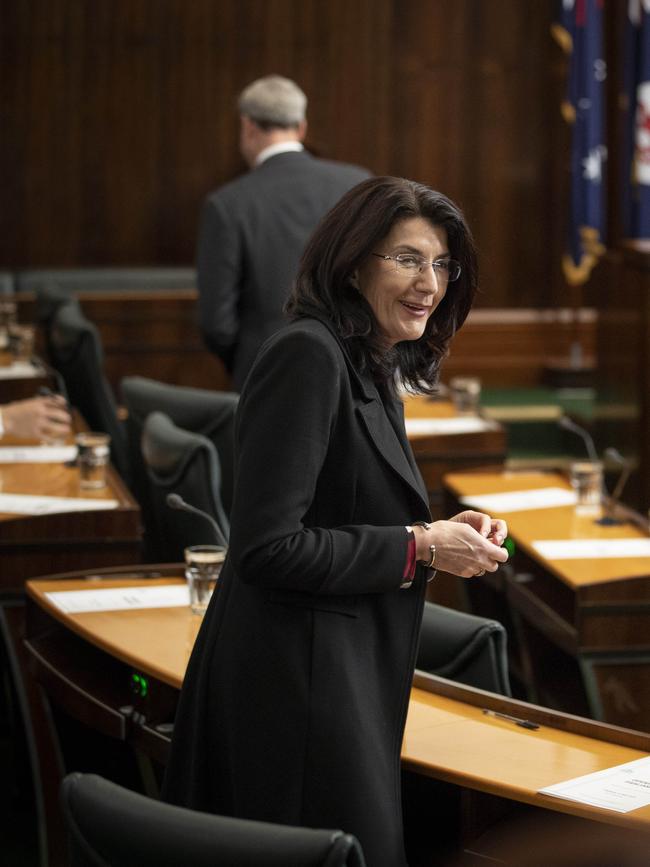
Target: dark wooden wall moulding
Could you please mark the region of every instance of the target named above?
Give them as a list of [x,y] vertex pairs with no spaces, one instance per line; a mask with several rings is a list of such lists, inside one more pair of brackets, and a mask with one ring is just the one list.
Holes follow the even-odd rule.
[[463,207],[481,250],[482,284],[479,306],[543,306],[563,303],[564,289],[560,268],[564,225],[556,217],[565,200],[568,132],[558,109],[565,90],[566,60],[549,34],[555,4],[502,0],[497,4],[460,0],[450,5],[422,0],[357,0],[327,3],[318,0],[188,2],[181,0],[92,4],[53,0],[47,3],[17,2],[3,4],[0,26],[2,92],[0,154],[0,264],[12,268],[193,262],[200,205],[205,194],[245,169],[238,148],[237,94],[256,77],[275,72],[297,79],[309,96],[309,147],[321,156],[364,165],[376,173],[412,177],[445,192]]
[[[99,329],[104,348],[106,374],[118,397],[120,380],[125,376],[140,375],[171,383],[227,391],[231,384],[222,363],[204,347],[196,321],[196,289],[154,292],[77,293],[85,314]],[[578,333],[586,354],[593,355],[595,351],[596,316],[592,309],[579,310],[575,317],[568,309],[474,310],[452,343],[450,355],[443,364],[442,381],[456,374],[479,375],[486,386],[533,386],[542,383],[546,363],[551,357],[567,355],[572,341]],[[18,300],[20,318],[28,322],[34,315],[34,300],[30,293],[23,293]]]
[[616,448],[632,461],[637,468],[625,489],[625,502],[646,514],[650,503],[650,239],[624,240],[605,257],[597,287],[598,323],[596,341],[599,362],[598,395],[599,414],[597,420],[599,440]]

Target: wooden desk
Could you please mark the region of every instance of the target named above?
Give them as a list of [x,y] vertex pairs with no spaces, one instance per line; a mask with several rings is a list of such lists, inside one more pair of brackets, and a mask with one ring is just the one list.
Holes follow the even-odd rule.
[[98,491],[80,491],[77,468],[59,463],[9,464],[0,463],[0,492],[7,493],[118,500],[118,507],[114,509],[41,515],[23,515],[0,513],[0,595],[22,593],[23,582],[28,577],[65,571],[75,568],[91,568],[139,560],[142,533],[139,507],[115,471],[109,466],[107,487]]
[[[540,787],[641,757],[650,750],[650,736],[575,718],[419,673],[412,692],[402,756],[405,767],[429,778],[444,781],[469,793],[484,793],[514,802],[624,827],[650,830],[650,807],[623,815],[538,794]],[[97,582],[68,579],[28,581],[28,617],[26,645],[33,673],[44,689],[48,699],[88,725],[145,752],[161,762],[165,761],[177,696],[200,620],[186,608],[135,610],[68,615],[51,605],[45,594],[51,591],[96,588]],[[540,722],[541,729],[529,732],[505,721],[484,718],[480,708],[490,708]],[[118,578],[120,570],[103,573],[103,587],[132,586],[145,583],[137,577]],[[176,577],[152,579],[159,583],[179,583]],[[168,567],[167,577],[179,571],[181,567]]]
[[497,422],[481,418],[482,429],[473,431],[452,433],[441,430],[433,432],[414,432],[409,429],[409,422],[427,420],[434,422],[462,418],[458,416],[452,403],[446,400],[435,400],[422,396],[411,396],[403,399],[407,432],[417,463],[427,487],[433,519],[448,517],[444,512],[443,501],[443,478],[446,473],[460,470],[484,467],[498,468],[504,464],[506,456],[506,430]]
[[35,396],[39,387],[48,387],[56,390],[56,380],[53,374],[37,359],[30,363],[31,370],[27,371],[22,363],[16,370],[16,375],[12,375],[13,363],[12,357],[6,350],[0,350],[0,368],[2,372],[0,379],[0,404],[18,400],[30,398]]
[[[630,728],[650,732],[650,559],[642,558],[547,560],[533,548],[533,541],[548,539],[635,539],[648,537],[647,524],[628,510],[624,514],[630,522],[613,526],[598,525],[592,517],[577,516],[572,506],[504,513],[516,551],[508,567],[477,581],[465,582],[474,611],[505,620],[510,636],[519,646],[521,673],[530,690],[529,696],[542,703]],[[550,487],[569,487],[565,477],[554,473],[489,473],[481,474],[449,474],[444,481],[454,509],[462,496]]]
[[[0,464],[0,492],[7,493],[72,497],[87,496],[93,499],[113,499],[118,501],[118,507],[106,510],[37,515],[0,514],[0,639],[3,678],[8,674],[12,697],[16,705],[14,716],[22,725],[29,743],[33,738],[33,732],[46,725],[40,698],[27,674],[23,644],[24,632],[24,580],[33,576],[79,568],[91,568],[97,566],[139,561],[142,535],[139,508],[115,471],[109,467],[107,488],[94,492],[80,492],[77,468],[58,463]],[[38,775],[32,762],[32,774],[38,786]],[[9,445],[8,438],[3,438],[1,445]]]

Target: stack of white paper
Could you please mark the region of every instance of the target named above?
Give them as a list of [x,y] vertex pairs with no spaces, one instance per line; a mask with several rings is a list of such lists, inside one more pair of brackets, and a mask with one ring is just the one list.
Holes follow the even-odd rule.
[[113,509],[120,505],[117,500],[109,499],[74,498],[0,493],[0,513],[35,515],[84,511]]
[[462,504],[473,507],[491,514],[573,505],[577,502],[574,490],[556,487],[541,488],[519,491],[467,496],[459,498]]
[[650,557],[650,539],[644,538],[621,538],[617,539],[582,539],[560,540],[540,540],[532,543],[533,547],[544,557],[549,560],[572,559],[578,559],[635,558]]
[[541,789],[540,793],[620,812],[627,812],[650,805],[650,757],[645,757],[627,763],[579,777]]
[[35,365],[28,361],[17,361],[7,366],[0,366],[0,379],[15,379],[32,378],[41,375],[42,371],[38,369]]
[[0,446],[0,463],[64,463],[74,460],[77,455],[77,446]]
[[186,584],[160,585],[148,587],[128,587],[71,591],[61,591],[45,593],[46,598],[63,612],[74,614],[78,613],[133,609],[145,609],[189,606],[189,590]]
[[497,424],[477,416],[459,417],[429,418],[406,418],[405,423],[406,432],[408,436],[441,435],[449,435],[481,432],[495,429]]

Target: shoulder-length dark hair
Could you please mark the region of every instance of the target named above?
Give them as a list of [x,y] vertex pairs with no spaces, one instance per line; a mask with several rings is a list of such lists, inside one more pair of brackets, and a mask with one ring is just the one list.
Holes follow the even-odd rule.
[[[309,316],[327,319],[346,343],[355,363],[379,381],[388,381],[396,374],[408,390],[429,393],[434,391],[441,362],[447,353],[450,341],[467,317],[477,288],[478,274],[474,241],[460,209],[444,195],[414,181],[392,177],[373,177],[352,188],[322,220],[306,246],[286,309],[292,319]],[[423,335],[418,341],[402,341],[387,351],[376,319],[369,303],[351,283],[352,274],[372,252],[376,251],[395,223],[413,217],[422,217],[446,229],[450,256],[460,262],[461,274],[457,281],[450,284],[444,298],[428,321]]]

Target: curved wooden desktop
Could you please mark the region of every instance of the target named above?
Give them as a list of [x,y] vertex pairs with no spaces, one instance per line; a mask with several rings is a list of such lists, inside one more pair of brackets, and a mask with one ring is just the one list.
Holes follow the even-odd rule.
[[0,366],[3,370],[3,374],[0,378],[0,403],[4,403],[34,397],[39,387],[48,387],[56,390],[56,377],[40,360],[35,358],[30,361],[31,369],[27,374],[23,367],[19,375],[11,375],[14,362],[10,353],[5,350],[0,350]]
[[[0,463],[0,492],[5,493],[115,500],[118,504],[116,508],[88,511],[33,515],[0,513],[0,640],[3,678],[7,671],[28,743],[47,725],[39,696],[26,672],[26,663],[23,645],[24,631],[24,581],[30,577],[78,568],[92,568],[140,561],[142,531],[139,507],[114,469],[108,467],[108,483],[105,489],[87,492],[80,490],[78,468],[61,463]],[[0,441],[1,446],[37,445],[4,437]],[[34,760],[30,763],[36,790],[40,788]],[[40,815],[41,805],[37,798],[37,811]]]
[[[118,501],[118,507],[104,510],[36,515],[0,513],[0,593],[22,593],[23,581],[29,577],[82,568],[90,568],[139,560],[142,532],[139,507],[114,469],[109,467],[107,473],[108,483],[105,488],[95,491],[82,491],[79,486],[79,472],[76,467],[60,463],[0,463],[0,491],[7,493],[112,500]],[[3,438],[0,445],[30,445],[27,441],[19,442]]]
[[[611,526],[599,525],[593,516],[577,516],[572,506],[503,512],[516,551],[507,568],[466,585],[475,613],[491,615],[507,623],[510,638],[519,640],[520,664],[536,701],[637,730],[650,731],[650,558],[635,557],[547,560],[533,546],[534,541],[584,539],[648,539],[648,523],[636,514],[619,506],[617,513],[623,523]],[[449,474],[444,478],[451,509],[461,507],[460,497],[552,487],[569,488],[566,477],[557,473],[506,472]]]
[[[108,587],[179,582],[180,567],[141,567],[135,571],[105,570],[92,577],[61,576],[62,580],[34,580],[27,582],[28,610],[26,647],[32,672],[50,700],[64,707],[70,714],[107,735],[130,744],[165,764],[178,692],[201,619],[185,608],[115,611],[65,615],[48,600],[48,592]],[[541,795],[541,787],[642,757],[650,751],[650,736],[572,717],[416,672],[402,753],[404,766],[417,774],[450,783],[466,792],[483,793],[519,803],[625,827],[650,831],[650,807],[626,815]],[[483,707],[539,722],[540,728],[531,732],[506,721],[484,717]]]

